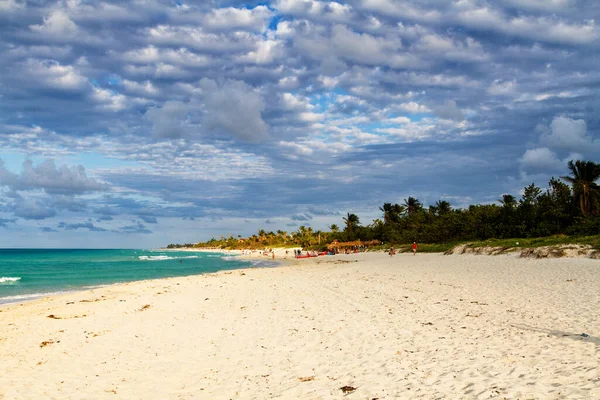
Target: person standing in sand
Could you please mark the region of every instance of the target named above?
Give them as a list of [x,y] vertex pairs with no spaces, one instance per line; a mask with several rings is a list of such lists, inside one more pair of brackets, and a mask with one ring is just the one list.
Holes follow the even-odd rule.
[[412,249],[413,255],[416,255],[417,250],[417,246],[418,247],[416,242],[417,241],[413,242]]
[[390,247],[389,254],[391,258],[395,253],[394,248],[392,247]]

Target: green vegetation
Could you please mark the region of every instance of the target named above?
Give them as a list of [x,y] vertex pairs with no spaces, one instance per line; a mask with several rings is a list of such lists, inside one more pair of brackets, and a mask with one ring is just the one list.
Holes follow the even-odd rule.
[[500,239],[490,239],[483,241],[470,242],[468,247],[493,247],[516,248],[534,248],[548,246],[552,246],[572,244],[590,245],[595,249],[600,249],[600,235],[584,236],[577,236],[555,235],[554,236],[534,238],[522,238]]
[[[409,251],[411,242],[418,241],[420,252],[443,252],[460,243],[468,243],[473,247],[489,246],[498,247],[535,247],[575,243],[588,244],[600,250],[600,187],[595,183],[600,177],[600,165],[593,162],[581,160],[567,163],[571,175],[562,177],[569,185],[553,177],[545,190],[533,184],[526,186],[520,199],[510,194],[505,194],[494,204],[482,204],[472,205],[465,209],[453,209],[449,201],[441,200],[426,208],[417,198],[409,197],[401,204],[384,203],[379,209],[382,213],[381,219],[376,219],[364,226],[356,214],[347,213],[340,225],[332,224],[329,231],[319,231],[303,225],[294,232],[289,233],[284,231],[270,232],[261,229],[255,235],[245,238],[229,236],[192,245],[196,247],[209,247],[235,249],[300,246],[305,248],[322,249],[335,240],[342,242],[360,241],[378,241],[383,244],[372,249],[394,247],[399,251]],[[180,245],[169,245],[169,247],[183,247]]]

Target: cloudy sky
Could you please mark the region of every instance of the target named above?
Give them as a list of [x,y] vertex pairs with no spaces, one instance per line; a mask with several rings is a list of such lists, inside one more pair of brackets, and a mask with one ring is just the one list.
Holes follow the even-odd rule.
[[550,176],[566,175],[566,160],[575,159],[599,160],[600,29],[595,21],[600,15],[598,0],[355,0],[336,2],[308,0],[240,1],[135,0],[131,1],[41,0],[0,0],[0,247],[150,247],[209,239],[214,236],[255,233],[257,229],[293,231],[301,224],[324,230],[331,223],[341,224],[345,212],[357,213],[364,225],[379,217],[378,206],[413,196],[427,205],[444,198],[455,207],[494,202],[506,192],[519,196],[522,187],[533,182],[545,188]]

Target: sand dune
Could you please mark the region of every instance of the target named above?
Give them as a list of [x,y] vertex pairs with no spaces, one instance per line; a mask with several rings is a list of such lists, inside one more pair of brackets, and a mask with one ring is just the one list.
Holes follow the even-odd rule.
[[39,398],[216,399],[260,399],[271,398],[336,399],[450,398],[589,399],[600,398],[600,318],[600,262],[588,259],[529,260],[513,256],[399,255],[391,258],[381,252],[295,261],[278,268],[240,270],[200,276],[130,283],[35,301],[30,303],[0,307],[0,396],[9,399]]

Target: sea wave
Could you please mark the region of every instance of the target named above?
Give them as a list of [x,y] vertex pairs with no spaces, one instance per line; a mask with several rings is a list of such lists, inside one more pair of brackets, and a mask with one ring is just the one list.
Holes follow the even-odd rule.
[[264,260],[250,260],[251,263],[253,267],[261,268],[276,267],[280,265],[276,262]]
[[168,260],[177,259],[190,259],[199,258],[199,256],[185,256],[175,257],[163,255],[160,255],[156,256],[138,256],[139,260],[150,261]]
[[21,281],[21,277],[0,277],[0,283],[14,283],[19,281],[20,279]]
[[223,259],[221,260],[230,261],[238,261],[240,260],[239,256],[225,256],[221,258]]
[[0,297],[0,304],[14,303],[27,300],[31,300],[44,297],[58,295],[68,293],[65,291],[58,291],[54,292],[48,292],[34,293],[17,295],[2,297]]

